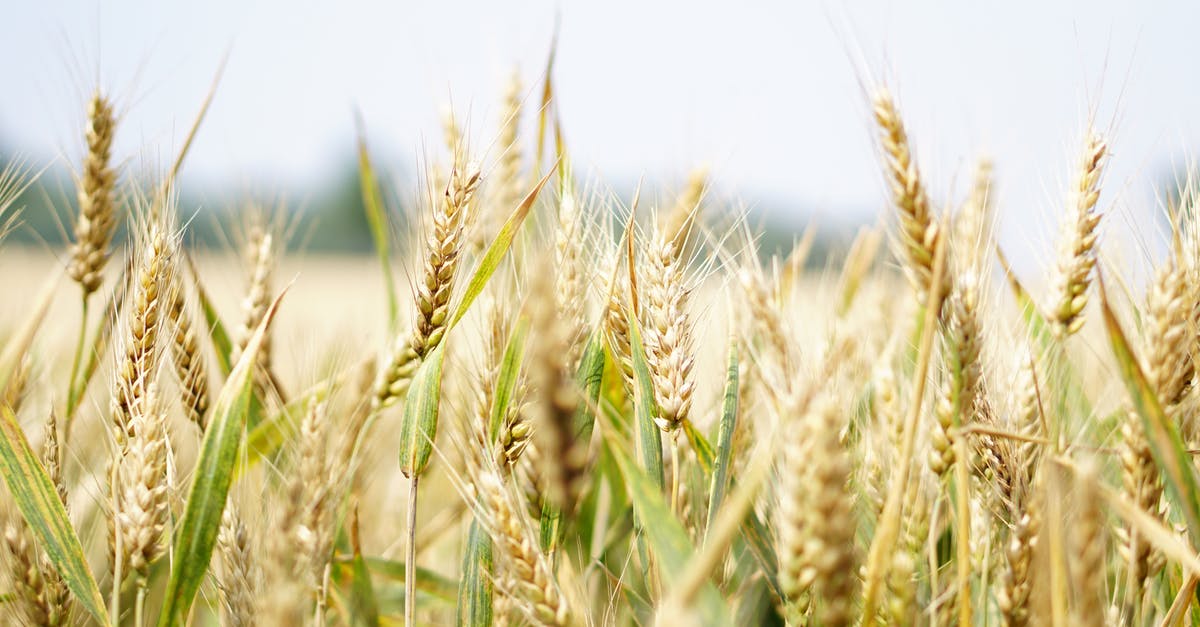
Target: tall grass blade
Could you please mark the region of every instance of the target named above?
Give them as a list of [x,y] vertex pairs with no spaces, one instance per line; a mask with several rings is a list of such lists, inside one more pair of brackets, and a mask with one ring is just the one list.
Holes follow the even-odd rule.
[[738,354],[736,342],[731,341],[729,351],[721,415],[718,432],[717,454],[711,478],[706,533],[712,528],[716,516],[719,511],[729,484],[729,474],[733,456],[733,435],[736,428],[738,409],[739,371]]
[[492,602],[494,590],[493,579],[493,548],[491,538],[478,522],[473,520],[470,527],[462,561],[462,575],[459,585],[456,624],[462,626],[487,627],[493,624],[493,606]]
[[438,426],[438,407],[440,400],[443,362],[446,344],[444,340],[422,363],[418,369],[406,397],[400,432],[399,457],[400,471],[408,478],[422,474],[431,456]]

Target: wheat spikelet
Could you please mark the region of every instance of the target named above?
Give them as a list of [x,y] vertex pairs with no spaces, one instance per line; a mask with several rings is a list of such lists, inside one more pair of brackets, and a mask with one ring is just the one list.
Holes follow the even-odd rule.
[[1004,569],[998,578],[1000,586],[996,593],[998,607],[1006,624],[1020,626],[1029,624],[1031,619],[1030,597],[1033,583],[1033,559],[1039,540],[1041,521],[1041,508],[1036,499],[1035,483],[1042,455],[1040,446],[1035,442],[1046,435],[1041,422],[1038,392],[1037,360],[1028,349],[1019,352],[1010,390],[1010,403],[1012,407],[1010,428],[1025,439],[1012,441],[1007,448],[1008,454],[1004,461],[1010,481],[1007,492],[1000,492],[1004,502],[1001,510],[1002,518],[1007,524],[1002,551]]
[[506,83],[501,108],[499,129],[496,144],[500,151],[491,179],[497,187],[487,203],[481,206],[481,222],[473,238],[475,250],[481,250],[484,245],[484,237],[496,231],[499,223],[518,205],[527,190],[523,170],[523,158],[519,138],[523,88],[520,72],[514,69]]
[[145,399],[133,407],[128,428],[128,438],[115,463],[116,482],[117,491],[113,496],[112,524],[122,553],[116,557],[142,580],[149,574],[149,565],[165,551],[163,540],[168,514],[168,485],[164,479],[168,463],[166,420],[158,399],[157,385],[151,383],[147,389]]
[[131,432],[130,421],[135,413],[144,412],[137,406],[145,397],[147,388],[157,375],[159,354],[158,341],[162,320],[163,301],[170,284],[168,279],[172,270],[175,241],[159,223],[148,224],[144,236],[140,242],[132,294],[126,309],[126,334],[124,347],[118,358],[116,383],[113,393],[113,421],[118,427],[117,442],[120,446],[123,441],[122,431]]
[[1107,143],[1098,135],[1089,130],[1084,151],[1068,200],[1068,209],[1059,243],[1059,260],[1051,282],[1054,298],[1050,314],[1057,333],[1063,336],[1074,334],[1083,324],[1082,314],[1087,302],[1087,292],[1097,257],[1096,247],[1098,234],[1095,230],[1102,216],[1095,210],[1099,196],[1099,185],[1107,154]]
[[1039,504],[1033,501],[1027,501],[1016,508],[1016,519],[1009,530],[1007,543],[1004,547],[1005,569],[1001,577],[1001,586],[997,593],[997,603],[1006,624],[1015,627],[1019,627],[1030,624],[1031,617],[1030,598],[1033,580],[1033,558],[1039,539],[1041,521]]
[[906,507],[900,535],[892,556],[887,585],[889,597],[884,607],[889,624],[906,625],[915,623],[919,613],[917,588],[920,563],[929,531],[931,496],[927,479],[929,475],[923,472],[921,468],[914,468],[915,476],[906,489],[906,501],[911,507]]
[[813,492],[806,512],[813,542],[808,558],[816,575],[815,588],[821,599],[818,609],[819,624],[834,626],[851,624],[853,618],[853,604],[858,584],[857,573],[858,556],[855,544],[856,524],[852,497],[847,491],[852,469],[842,436],[843,420],[834,406],[829,404],[817,404],[811,414],[813,443],[810,474]]
[[[1123,420],[1120,427],[1121,439],[1119,451],[1122,473],[1122,486],[1124,494],[1143,511],[1157,517],[1162,515],[1161,505],[1163,489],[1162,479],[1154,460],[1152,450],[1142,428],[1140,417],[1130,408],[1122,412]],[[1126,563],[1128,582],[1134,591],[1141,590],[1163,565],[1162,557],[1142,534],[1131,526],[1117,529],[1118,553]],[[1140,591],[1132,594],[1140,595]]]
[[872,400],[871,405],[873,428],[864,433],[864,438],[871,438],[864,448],[863,465],[865,469],[864,489],[867,491],[873,513],[876,517],[882,512],[887,486],[887,470],[894,461],[898,448],[893,445],[899,440],[902,419],[897,386],[893,369],[890,365],[890,357],[885,356],[872,377]]
[[452,172],[441,200],[432,213],[428,233],[424,247],[423,270],[416,287],[416,313],[410,336],[398,338],[390,357],[380,373],[376,386],[373,403],[377,407],[387,406],[404,397],[420,360],[440,344],[450,315],[450,304],[465,236],[467,214],[481,176],[477,166],[469,165],[462,169],[456,167]]
[[528,306],[531,328],[538,330],[532,334],[529,352],[529,381],[531,390],[535,392],[532,407],[533,434],[542,464],[539,469],[546,482],[546,496],[550,502],[566,513],[572,512],[581,487],[581,482],[588,460],[588,442],[581,440],[575,432],[575,414],[580,401],[574,381],[568,335],[573,331],[556,306],[556,285],[561,285],[552,272],[538,272],[533,278]]
[[[64,625],[68,623],[71,605],[71,594],[64,579],[52,563],[47,552],[41,549],[38,553],[40,568],[44,578],[42,597],[42,602],[46,615],[45,625]],[[62,456],[57,416],[51,409],[45,426],[41,457],[48,476],[55,489],[60,502],[66,507],[68,502],[68,491],[62,467]]]
[[1146,377],[1169,414],[1177,413],[1177,407],[1182,401],[1192,380],[1194,373],[1188,342],[1190,308],[1195,305],[1189,301],[1188,284],[1182,265],[1171,259],[1158,269],[1147,296],[1146,313]]
[[411,344],[413,351],[422,358],[439,345],[446,325],[466,225],[464,221],[481,176],[477,167],[469,167],[464,170],[455,169],[452,173],[439,209],[433,213],[430,237],[426,240],[424,267],[421,279],[417,287],[417,314]]
[[647,267],[644,296],[643,323],[646,357],[655,391],[658,413],[654,421],[664,431],[673,431],[689,416],[694,385],[691,374],[694,361],[690,322],[687,312],[687,289],[684,284],[683,263],[679,256],[680,251],[674,242],[656,230],[646,251]]
[[619,251],[614,250],[606,259],[605,275],[609,277],[605,292],[606,296],[602,321],[604,335],[615,364],[619,371],[628,397],[632,395],[634,376],[632,358],[632,348],[630,336],[627,299],[628,289],[628,277],[621,272],[620,255]]
[[927,193],[912,155],[908,137],[890,92],[885,89],[878,91],[873,100],[873,113],[878,127],[893,204],[899,212],[900,243],[904,256],[904,269],[917,295],[919,303],[924,303],[931,289],[934,254],[941,236],[941,226],[933,217]]
[[988,159],[981,159],[977,164],[969,196],[954,220],[954,238],[953,245],[956,266],[961,270],[973,269],[978,270],[992,247],[991,233],[994,207],[993,172],[993,163]]
[[74,227],[75,239],[68,268],[68,275],[81,285],[85,298],[99,288],[103,279],[102,275],[116,222],[116,202],[114,192],[117,175],[111,164],[111,147],[116,123],[111,103],[97,91],[91,98],[88,109],[88,121],[86,134],[87,152],[77,187],[79,213]]
[[982,401],[982,363],[980,348],[982,341],[978,307],[977,275],[971,270],[960,275],[954,283],[943,307],[947,314],[944,359],[947,377],[943,385],[935,409],[937,420],[931,435],[930,468],[941,477],[955,461],[953,429],[970,423],[978,417]]
[[701,202],[708,185],[708,168],[700,167],[693,170],[689,175],[686,185],[669,211],[662,216],[661,229],[665,236],[675,243],[680,250],[684,249],[695,219],[699,212]]
[[566,168],[563,173],[562,194],[559,200],[554,255],[556,281],[554,289],[555,305],[559,313],[568,367],[573,371],[577,365],[583,347],[584,335],[587,331],[584,317],[589,279],[584,261],[587,236],[583,216],[578,205],[579,200],[570,168]]
[[218,585],[221,595],[221,614],[222,624],[232,627],[251,627],[256,624],[256,605],[261,579],[254,554],[254,545],[236,504],[231,501],[224,510],[217,540],[220,562]]
[[785,614],[792,623],[801,618],[808,608],[810,601],[809,592],[818,574],[812,563],[812,530],[807,512],[811,504],[811,493],[814,487],[811,465],[807,461],[813,456],[813,418],[804,415],[795,418],[784,432],[784,439],[779,455],[778,505],[775,514],[776,550],[779,561],[779,583],[784,596]]
[[[236,363],[260,324],[270,304],[272,289],[272,279],[278,256],[276,234],[271,231],[261,210],[255,208],[251,213],[250,222],[244,235],[245,240],[242,245],[243,262],[247,268],[246,285],[241,305],[242,316],[236,332],[236,342],[231,353],[231,363]],[[259,392],[268,388],[267,373],[271,371],[271,341],[268,327],[255,358],[254,383]]]
[[743,288],[753,324],[763,338],[769,350],[769,356],[778,366],[781,379],[790,380],[793,376],[793,343],[783,321],[778,303],[773,295],[774,291],[769,288],[762,270],[754,263],[751,267],[743,268],[737,276]]
[[326,405],[315,401],[310,402],[300,427],[297,455],[291,480],[287,488],[287,499],[281,525],[287,540],[286,550],[293,553],[296,575],[306,578],[312,589],[318,590],[332,551],[332,520],[336,472],[327,453]]
[[1075,604],[1072,623],[1081,626],[1101,626],[1107,624],[1105,613],[1106,553],[1105,524],[1099,505],[1098,471],[1093,464],[1080,464],[1076,474],[1075,485],[1076,516],[1069,538],[1073,557],[1071,579],[1073,585]]
[[199,346],[191,315],[186,306],[183,285],[177,285],[171,291],[168,317],[171,327],[171,341],[172,358],[180,390],[182,403],[189,419],[203,431],[207,426],[207,412],[209,401],[209,382],[203,354]]
[[476,487],[482,500],[486,525],[498,552],[504,558],[495,560],[503,569],[497,579],[497,588],[504,595],[511,596],[534,625],[577,625],[576,621],[568,605],[547,558],[538,548],[537,542],[530,532],[529,522],[519,508],[513,506],[512,496],[504,487],[500,479],[493,471],[485,470],[476,478]]
[[19,624],[43,625],[48,623],[50,609],[45,602],[45,584],[36,554],[33,536],[22,518],[10,514],[4,522],[3,531],[3,543],[9,582],[13,590],[11,602],[6,604],[8,617]]

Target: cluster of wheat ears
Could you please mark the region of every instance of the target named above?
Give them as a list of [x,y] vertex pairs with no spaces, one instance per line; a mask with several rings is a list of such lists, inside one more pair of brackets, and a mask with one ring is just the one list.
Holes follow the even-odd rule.
[[[86,106],[86,153],[77,174],[72,240],[55,276],[7,331],[0,356],[2,612],[12,623],[46,625],[528,624],[532,625],[731,624],[1195,624],[1200,565],[1200,495],[1191,450],[1199,447],[1200,231],[1189,187],[1169,205],[1171,241],[1142,298],[1098,261],[1107,140],[1089,127],[1066,192],[1058,258],[1037,295],[1017,281],[995,242],[991,164],[981,161],[962,200],[941,208],[932,201],[895,101],[885,88],[869,100],[890,202],[886,220],[862,231],[825,272],[805,272],[812,231],[785,257],[763,258],[745,215],[721,210],[700,171],[663,204],[614,197],[576,180],[547,77],[540,107],[530,107],[516,78],[505,95],[496,138],[478,151],[448,117],[443,156],[432,161],[417,220],[401,221],[389,205],[360,139],[360,182],[385,284],[362,306],[388,309],[374,344],[328,347],[333,359],[289,366],[309,378],[285,379],[271,349],[293,341],[271,323],[288,301],[278,270],[287,237],[284,218],[250,211],[238,245],[247,272],[240,311],[218,309],[189,250],[175,181],[186,147],[160,181],[135,180],[111,154],[120,125],[109,98],[97,92]],[[79,293],[81,323],[73,354],[47,355],[38,339],[55,293]],[[11,168],[0,179],[5,209],[30,180]],[[112,242],[119,223],[128,227],[127,246]],[[323,328],[302,330],[319,344]]]

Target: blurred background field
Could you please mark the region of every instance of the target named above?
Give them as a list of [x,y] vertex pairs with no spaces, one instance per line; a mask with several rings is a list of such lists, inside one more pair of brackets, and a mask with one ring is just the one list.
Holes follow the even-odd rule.
[[712,171],[713,196],[747,207],[766,228],[764,250],[786,249],[798,229],[815,221],[822,237],[846,240],[855,227],[878,216],[883,190],[868,126],[864,83],[886,79],[902,99],[936,201],[962,195],[975,159],[986,154],[996,163],[999,239],[1026,278],[1047,259],[1081,122],[1092,117],[1122,149],[1109,172],[1113,214],[1152,250],[1163,228],[1156,203],[1200,143],[1200,89],[1175,71],[1180,60],[1200,57],[1200,43],[1188,30],[1200,17],[1200,6],[1182,2],[1023,2],[948,7],[938,2],[790,3],[754,2],[734,8],[718,2],[495,3],[476,1],[415,5],[220,0],[197,5],[140,3],[100,4],[83,0],[59,3],[18,2],[0,28],[0,58],[22,61],[6,65],[0,115],[0,163],[17,158],[46,173],[23,199],[25,225],[8,242],[55,248],[66,241],[59,223],[70,213],[71,165],[80,162],[80,107],[95,85],[116,96],[122,128],[113,154],[130,176],[162,171],[180,143],[223,57],[228,54],[227,72],[182,177],[181,216],[192,217],[191,242],[222,245],[221,218],[254,197],[305,217],[290,244],[309,250],[356,254],[370,249],[356,178],[354,112],[359,110],[394,206],[409,214],[426,165],[439,159],[441,115],[451,108],[479,154],[492,159],[502,96],[514,68],[522,75],[526,130],[533,125],[552,38],[558,37],[554,91],[577,169],[627,200],[640,179],[669,198],[693,167],[706,163]]

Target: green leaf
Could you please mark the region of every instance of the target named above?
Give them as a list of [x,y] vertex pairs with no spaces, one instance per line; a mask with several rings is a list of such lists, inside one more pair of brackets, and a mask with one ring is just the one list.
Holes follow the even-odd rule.
[[493,623],[493,545],[490,537],[478,522],[473,520],[470,527],[462,564],[462,575],[459,585],[456,624],[460,626],[470,626],[487,627]]
[[352,578],[350,611],[353,625],[363,625],[367,627],[375,627],[379,625],[379,610],[369,569],[362,554],[358,530],[358,511],[355,505],[352,517],[350,533],[353,555],[350,566]]
[[707,439],[694,425],[689,419],[682,422],[682,427],[691,447],[696,454],[700,466],[706,475],[710,475],[714,472],[716,453]]
[[406,396],[400,431],[399,460],[401,472],[407,477],[411,478],[423,472],[432,454],[433,444],[437,432],[442,368],[446,344],[443,340],[437,347],[421,364],[414,376],[412,384]]
[[85,560],[81,545],[55,488],[38,458],[31,449],[10,407],[0,404],[0,470],[16,504],[27,524],[74,596],[96,621],[104,625],[109,625],[103,598]]
[[158,624],[162,627],[185,624],[196,593],[206,576],[231,484],[236,470],[238,453],[250,409],[254,365],[266,333],[283,297],[282,292],[268,309],[222,388],[213,407],[211,421],[205,433],[193,473],[193,480],[181,522],[173,553],[173,566],[166,590]]
[[489,438],[492,443],[496,442],[505,414],[509,407],[522,364],[525,345],[524,339],[529,326],[528,318],[520,318],[512,331],[505,350],[500,370],[497,374],[496,387],[489,418]]
[[228,376],[231,370],[231,357],[233,349],[229,334],[201,281],[192,259],[189,254],[186,257],[195,288],[209,331],[208,335],[214,346],[219,368],[222,374]]
[[706,530],[711,529],[722,502],[729,483],[729,475],[733,454],[733,438],[738,415],[739,368],[737,346],[735,342],[730,343],[722,409],[718,435],[717,455],[710,485],[710,492]]
[[581,357],[576,376],[577,385],[584,398],[584,402],[579,405],[574,419],[575,435],[581,441],[590,441],[595,421],[594,411],[597,405],[601,388],[605,365],[606,356],[601,331],[591,336]]
[[[614,445],[610,450],[626,482],[635,511],[640,520],[654,522],[642,526],[642,531],[655,555],[655,562],[663,572],[664,580],[673,580],[683,575],[695,550],[688,538],[686,531],[663,499],[661,486],[656,485],[651,475],[635,465],[622,448]],[[730,625],[731,613],[713,583],[705,581],[699,590],[694,608],[705,625]]]
[[389,227],[384,203],[380,186],[374,171],[367,145],[361,115],[356,111],[355,116],[357,135],[357,149],[361,191],[367,220],[383,274],[387,299],[389,329],[394,331],[398,318],[398,303],[390,261]]
[[541,190],[553,173],[553,171],[541,179],[512,213],[482,257],[471,278],[464,294],[449,325],[452,329],[465,315],[470,306],[482,291],[507,253],[514,238],[528,214]]
[[1168,419],[1159,400],[1147,380],[1120,324],[1110,306],[1102,275],[1098,272],[1101,306],[1105,325],[1121,377],[1127,387],[1130,398],[1140,419],[1154,458],[1161,470],[1167,485],[1168,493],[1184,517],[1193,546],[1200,546],[1200,499],[1193,465],[1174,422]]
[[664,484],[663,471],[662,447],[660,431],[654,421],[657,409],[653,386],[636,317],[629,313],[629,327],[631,340],[635,395],[634,401],[636,418],[635,439],[642,468],[650,479],[661,491]]

